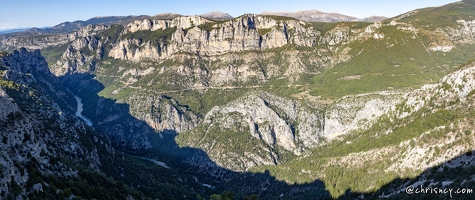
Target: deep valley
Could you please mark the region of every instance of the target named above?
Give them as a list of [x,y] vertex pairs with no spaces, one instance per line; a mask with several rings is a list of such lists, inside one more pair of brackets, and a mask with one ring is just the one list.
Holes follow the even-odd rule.
[[[184,16],[171,13],[153,16],[108,17],[59,25],[48,29],[0,34],[0,166],[0,199],[382,199],[448,199],[448,194],[408,194],[406,188],[460,188],[475,189],[475,149],[475,0],[465,0],[439,7],[423,8],[379,21],[340,21],[312,22],[291,18],[289,13],[245,14],[234,18],[221,13],[199,16]],[[449,194],[458,199],[472,199],[475,195],[468,190],[466,194]]]

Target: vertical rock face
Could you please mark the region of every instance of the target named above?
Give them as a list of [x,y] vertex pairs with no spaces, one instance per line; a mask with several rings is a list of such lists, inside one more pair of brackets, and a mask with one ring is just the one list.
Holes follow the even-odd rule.
[[[73,114],[76,109],[74,98],[45,67],[41,56],[38,50],[32,51],[22,49],[2,58],[4,52],[0,52],[0,199],[20,199],[45,196],[60,199],[66,196],[75,196],[88,195],[93,198],[106,198],[114,195],[139,199],[151,197],[167,196],[170,194],[143,194],[139,191],[125,186],[131,182],[121,182],[120,179],[131,180],[135,177],[146,177],[146,183],[155,182],[151,185],[167,184],[166,187],[175,188],[189,183],[196,184],[197,180],[187,180],[186,175],[169,171],[169,169],[158,169],[151,166],[136,165],[137,159],[121,152],[116,152],[105,132],[99,134],[96,129],[88,126]],[[126,138],[128,145],[142,147],[144,137],[132,122],[137,122],[127,119],[123,120],[126,129],[118,129],[118,132],[126,130],[137,131],[133,135]],[[98,194],[90,191],[97,191],[95,187],[109,189],[114,188],[114,194]],[[106,108],[117,109],[104,102],[99,104],[99,114]],[[70,191],[70,185],[81,185],[82,190]],[[116,110],[120,118],[127,115],[119,115],[125,110]],[[176,198],[182,198],[184,193],[178,193]],[[172,182],[176,177],[180,179],[179,183]],[[193,191],[204,189],[198,185]],[[71,102],[75,106],[65,106]],[[195,186],[184,186],[184,188],[190,188]],[[142,184],[140,178],[137,183]],[[155,163],[162,163],[154,160]]]
[[[332,46],[348,44],[352,41],[371,38],[379,40],[386,38],[379,28],[386,26],[396,26],[398,30],[417,33],[420,29],[406,23],[394,20],[389,23],[377,22],[366,27],[355,28],[344,24],[339,24],[330,30],[322,31],[307,22],[292,19],[273,16],[247,14],[236,18],[225,21],[215,22],[199,16],[182,16],[167,20],[150,18],[137,20],[128,24],[116,33],[120,37],[112,37],[110,32],[114,32],[111,27],[102,25],[88,26],[73,33],[32,38],[26,37],[11,37],[3,38],[0,43],[6,47],[22,46],[35,49],[72,43],[58,63],[54,64],[53,71],[56,75],[61,75],[71,72],[84,72],[94,70],[95,66],[94,57],[101,59],[105,56],[117,59],[138,62],[147,60],[160,61],[171,58],[176,53],[198,53],[202,56],[220,55],[231,52],[256,51],[268,50],[290,45],[309,47],[329,46],[330,52],[335,53],[340,51]],[[457,28],[439,28],[432,32],[445,39],[431,43],[426,47],[431,50],[448,52],[454,48],[454,44],[473,44],[475,40],[473,35],[475,24],[474,20],[457,20]],[[99,35],[108,31],[108,34]],[[145,34],[142,38],[141,34]],[[91,51],[95,53],[87,53]]]
[[[181,17],[170,20],[154,20],[146,19],[128,24],[124,33],[140,31],[152,31],[163,30],[169,28],[176,28],[176,32],[173,35],[170,43],[166,48],[160,47],[157,52],[158,54],[168,56],[177,51],[192,52],[200,52],[206,55],[214,55],[229,52],[236,52],[248,50],[264,50],[283,46],[287,44],[295,44],[305,46],[312,46],[316,44],[316,40],[311,38],[320,34],[312,28],[305,28],[305,22],[294,20],[276,20],[269,17],[257,15],[244,15],[242,17],[220,23],[213,22],[199,16],[187,17]],[[124,55],[125,52],[133,52],[133,50],[127,48],[129,42],[121,41],[112,48],[113,49],[109,56],[119,59],[125,59],[140,60],[141,56],[129,55]],[[157,48],[149,46],[147,43],[140,43],[136,45],[142,46],[145,45],[145,48]],[[157,56],[151,56],[155,59],[162,59],[165,57]],[[258,33],[261,31],[262,35]]]
[[371,126],[373,122],[384,114],[393,109],[395,105],[402,102],[405,93],[379,92],[381,93],[365,94],[352,96],[348,96],[338,100],[334,105],[327,109],[325,116],[325,127],[324,136],[331,139],[337,136],[346,134],[359,129],[365,129]]
[[[63,59],[58,60],[55,64],[57,67],[52,68],[54,74],[65,74],[74,72],[78,72],[83,73],[93,71],[95,70],[95,62],[92,60],[95,58],[102,58],[102,44],[96,36],[86,36],[73,41],[67,48],[62,57]],[[82,52],[97,52],[90,55]]]
[[[205,123],[211,123],[210,118],[217,113],[224,115],[230,113],[238,113],[242,116],[244,116],[244,120],[249,126],[250,135],[258,139],[262,139],[268,145],[273,146],[275,145],[280,146],[289,151],[296,149],[294,132],[284,119],[280,118],[278,114],[266,105],[268,103],[263,99],[259,98],[256,96],[249,96],[241,101],[243,102],[236,102],[231,106],[222,108],[216,107],[208,113],[205,119]],[[223,124],[228,124],[232,122],[224,121]]]
[[159,20],[151,19],[135,20],[134,22],[130,23],[126,26],[126,30],[125,33],[130,32],[134,33],[132,32],[147,30],[155,31],[157,30],[175,27],[178,29],[187,29],[196,26],[198,26],[204,23],[211,22],[211,21],[207,19],[200,16],[180,16],[182,17],[178,17],[171,20]]
[[[280,146],[289,151],[293,151],[296,148],[294,132],[284,119],[280,118],[278,113],[272,109],[268,107],[269,103],[257,95],[251,95],[243,98],[232,103],[228,106],[222,107],[214,107],[205,117],[204,124],[218,123],[227,128],[234,122],[230,121],[221,121],[224,119],[218,116],[236,113],[243,117],[244,123],[248,125],[249,130],[249,134],[258,139],[262,139],[268,146]],[[231,119],[235,121],[240,119]],[[293,110],[289,110],[290,112],[294,112]]]
[[[259,51],[269,50],[289,45],[294,45],[308,47],[316,47],[320,45],[335,45],[348,42],[357,39],[358,30],[348,28],[343,26],[324,34],[305,22],[291,19],[281,19],[270,16],[254,15],[248,14],[234,19],[218,23],[199,16],[179,17],[169,20],[146,19],[134,21],[126,26],[89,26],[70,34],[56,35],[62,39],[46,37],[42,39],[6,38],[2,45],[11,46],[25,46],[31,48],[42,48],[50,46],[67,45],[60,59],[51,64],[52,73],[59,76],[77,72],[81,73],[94,72],[98,61],[107,57],[117,59],[136,62],[147,61],[156,61],[160,62],[169,59],[174,59],[174,55],[178,53],[197,53],[201,56],[219,56],[230,52]],[[329,54],[333,51],[319,49],[319,57],[323,54]],[[21,42],[13,44],[7,40],[21,40]]]
[[[389,39],[382,27],[414,35],[426,31],[395,20],[389,23],[379,22],[363,27],[359,25],[337,24],[327,29],[306,22],[285,18],[250,14],[226,21],[216,22],[199,16],[179,17],[169,20],[147,19],[137,20],[125,26],[90,26],[72,34],[36,39],[6,40],[6,44],[14,45],[27,44],[36,49],[50,45],[67,44],[61,58],[51,66],[55,75],[90,73],[109,78],[119,78],[111,94],[115,95],[124,89],[135,89],[147,92],[144,83],[151,86],[157,82],[171,82],[163,85],[170,91],[179,91],[183,89],[249,88],[247,84],[256,86],[274,78],[298,78],[304,74],[317,74],[321,68],[330,67],[334,64],[348,61],[356,54],[348,44],[370,40],[380,40]],[[360,129],[366,128],[402,101],[403,94],[368,94],[342,98],[326,109],[302,104],[264,92],[252,94],[211,110],[204,118],[172,99],[155,94],[144,94],[140,96],[137,92],[123,98],[121,102],[129,104],[116,105],[101,97],[96,104],[91,118],[96,118],[99,126],[115,137],[120,145],[129,146],[135,149],[152,147],[150,135],[156,132],[183,133],[187,144],[213,151],[222,151],[212,144],[205,144],[194,136],[211,133],[247,133],[239,135],[256,143],[256,149],[225,155],[216,159],[223,165],[232,167],[233,159],[240,159],[244,164],[234,168],[244,170],[256,165],[282,163],[286,154],[297,155],[322,143],[321,138],[332,138]],[[429,44],[427,50],[450,52],[456,44],[473,44],[474,21],[458,20],[459,27],[439,29],[434,31],[447,40],[444,44]],[[45,60],[38,56],[24,56],[24,49],[4,61],[14,69],[25,72],[27,83],[33,83],[38,77],[27,75],[33,72],[48,72]],[[472,86],[464,80],[469,71],[462,76],[446,80],[450,84],[461,85],[451,89],[459,92],[461,98],[469,94]],[[421,98],[409,96],[407,101],[415,107],[425,104]],[[19,77],[19,74],[5,73],[8,78]],[[39,63],[42,67],[28,68],[32,63]],[[109,59],[103,62],[96,66],[96,62],[104,58]],[[16,60],[22,60],[23,64],[15,64]],[[220,157],[224,152],[214,152]],[[307,66],[318,68],[310,70]],[[403,117],[407,114],[402,113],[399,117]],[[212,129],[218,127],[226,130]],[[27,52],[32,55],[39,53]]]
[[[357,73],[375,69],[365,68],[369,49],[386,51],[398,44],[416,42],[429,54],[456,57],[458,52],[449,52],[458,49],[465,55],[464,48],[474,44],[475,23],[474,19],[457,21],[455,26],[428,30],[398,21],[376,23],[369,25],[348,23],[319,25],[286,18],[257,15],[245,15],[232,20],[217,22],[197,16],[176,18],[168,20],[146,19],[136,21],[124,26],[91,26],[72,34],[25,39],[13,38],[2,40],[2,44],[15,45],[26,44],[33,48],[62,44],[60,52],[49,52],[62,57],[52,67],[57,75],[95,74],[98,91],[85,85],[73,84],[70,88],[79,87],[95,95],[97,91],[110,92],[117,102],[97,96],[97,103],[88,105],[89,117],[95,119],[94,128],[112,136],[116,145],[134,150],[153,147],[164,133],[178,134],[177,141],[183,146],[190,146],[206,150],[189,161],[208,168],[200,162],[209,155],[218,165],[234,170],[245,171],[254,166],[281,164],[302,154],[302,158],[291,161],[324,165],[304,159],[316,151],[306,151],[336,137],[369,128],[379,119],[391,121],[410,116],[419,109],[426,109],[430,104],[441,105],[440,109],[451,110],[455,104],[469,100],[475,85],[473,67],[465,68],[445,77],[442,83],[424,87],[408,94],[384,92],[347,96],[328,106],[295,101],[265,92],[252,92],[230,102],[210,101],[214,108],[207,113],[196,114],[184,104],[203,106],[202,102],[179,102],[163,94],[187,100],[197,93],[204,94],[210,90],[219,90],[221,94],[230,94],[230,89],[242,91],[259,88],[287,95],[319,85],[314,75],[335,63],[351,61],[352,57],[360,55],[363,61],[353,65],[363,68],[352,75],[351,63],[321,75],[353,79],[363,77],[359,83],[371,80]],[[66,117],[64,113],[74,110],[56,99],[67,99],[68,94],[56,86],[55,80],[43,81],[51,77],[46,62],[37,52],[23,49],[2,60],[9,70],[1,70],[2,76],[17,85],[2,81],[0,89],[0,130],[2,142],[0,160],[0,190],[5,192],[5,186],[14,181],[24,186],[29,178],[24,169],[16,166],[15,159],[23,164],[35,159],[45,174],[57,169],[66,176],[74,176],[78,173],[71,167],[63,167],[66,163],[55,163],[51,156],[71,158],[75,162],[90,166],[97,171],[106,163],[100,160],[100,143],[104,143],[109,153],[114,154],[107,139],[88,137],[92,130],[79,121]],[[350,166],[367,164],[358,159],[346,162],[356,156],[372,158],[393,153],[382,148],[359,154],[351,151],[346,158],[328,159],[331,167],[341,163]],[[400,166],[409,166],[425,162],[424,154],[436,152],[426,147],[414,148],[412,154],[403,155],[389,170],[398,171]],[[467,121],[443,127],[449,132],[462,131],[467,135],[472,134],[473,124]],[[324,177],[311,167],[301,167],[296,173],[313,178]],[[14,88],[21,88],[29,100],[23,103]],[[416,72],[434,68],[412,63]],[[325,86],[332,80],[322,76],[321,85]],[[383,135],[397,129],[389,128],[375,134]],[[399,71],[394,68],[377,68],[377,71]],[[278,89],[273,88],[282,82],[289,85]],[[404,59],[398,55],[392,59],[396,61]],[[444,144],[439,141],[425,147]],[[459,151],[442,155],[454,156]],[[451,139],[440,140],[449,145]],[[343,142],[355,140],[342,137]],[[468,143],[460,150],[471,148]],[[401,143],[401,150],[409,145]],[[393,158],[382,161],[394,162]],[[186,92],[194,90],[189,97]],[[424,116],[434,110],[428,109]],[[425,163],[424,168],[434,164]]]
[[448,34],[446,35],[449,35],[451,40],[458,43],[465,44],[473,44],[475,41],[475,20],[469,21],[471,20],[457,20],[458,25],[459,23],[459,28],[457,29],[448,29]]
[[173,99],[164,97],[162,96],[158,97],[142,96],[133,96],[128,102],[132,103],[131,111],[134,115],[140,119],[144,120],[149,126],[153,128],[157,131],[163,133],[169,133],[176,134],[193,129],[202,121],[201,118],[189,110],[187,107],[181,106]]

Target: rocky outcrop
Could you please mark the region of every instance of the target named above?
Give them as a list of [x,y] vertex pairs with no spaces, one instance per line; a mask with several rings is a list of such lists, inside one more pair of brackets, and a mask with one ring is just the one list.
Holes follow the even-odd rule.
[[[287,150],[291,151],[296,148],[294,132],[288,122],[281,118],[277,112],[268,107],[269,102],[266,101],[258,96],[253,95],[242,98],[236,102],[232,102],[229,106],[223,107],[215,107],[206,115],[204,123],[219,123],[222,128],[229,128],[231,124],[236,121],[221,121],[219,116],[226,115],[230,113],[239,113],[243,121],[249,125],[249,134],[256,138],[264,140],[267,144],[271,146],[275,145],[280,146]],[[289,118],[293,117],[295,119],[295,113],[289,113],[290,117]],[[293,109],[287,111],[295,112]],[[288,114],[284,112],[283,114]]]
[[[93,198],[101,199],[116,195],[136,199],[164,196],[172,198],[169,194],[144,194],[126,186],[129,182],[120,180],[135,180],[139,185],[143,179],[155,186],[166,183],[166,188],[177,188],[185,184],[196,184],[199,179],[187,179],[192,176],[183,176],[184,170],[176,173],[165,164],[154,159],[142,157],[134,157],[115,150],[112,141],[116,142],[114,146],[124,146],[141,148],[145,146],[147,141],[144,135],[148,130],[140,130],[147,125],[141,126],[137,119],[127,118],[128,113],[124,114],[123,108],[105,100],[99,104],[97,111],[99,115],[107,109],[113,109],[116,115],[106,114],[112,118],[118,116],[123,124],[114,122],[106,124],[108,132],[99,132],[95,130],[107,130],[100,126],[89,127],[80,119],[74,116],[76,102],[71,92],[67,91],[50,72],[42,69],[48,69],[38,50],[33,51],[22,49],[2,58],[0,66],[0,199],[24,199],[30,197],[46,196],[56,199],[70,198],[87,195]],[[114,194],[99,194],[91,191],[97,191],[95,187],[109,189],[116,188]],[[156,164],[136,165],[138,159],[150,161]],[[83,189],[70,191],[74,184]],[[202,190],[204,186],[198,185],[193,191]],[[182,198],[184,194],[180,192],[175,198]],[[107,135],[118,136],[111,140]],[[75,106],[67,106],[67,104],[72,102]],[[195,187],[190,185],[183,188],[190,188]],[[117,125],[124,126],[117,129]],[[174,182],[177,177],[180,181]],[[228,172],[221,169],[222,173]],[[188,196],[195,193],[189,192]],[[0,51],[0,57],[4,54]]]
[[180,106],[176,100],[169,98],[161,96],[157,97],[135,95],[135,96],[129,98],[128,101],[132,105],[131,109],[131,113],[135,116],[144,121],[151,127],[157,131],[161,133],[167,133],[176,134],[193,129],[201,122],[201,118],[195,114],[186,107]]
[[394,109],[397,104],[402,102],[405,93],[387,92],[379,92],[375,93],[346,96],[336,101],[331,107],[326,110],[324,127],[325,129],[323,136],[329,139],[332,139],[340,135],[344,135],[357,130],[364,130],[370,127],[378,119],[385,114],[387,114],[390,110]]
[[[67,48],[63,54],[60,60],[56,61],[55,65],[56,67],[52,68],[52,72],[57,75],[63,75],[68,73],[77,72],[83,73],[90,72],[95,70],[95,61],[92,60],[95,58],[99,58],[103,57],[102,43],[97,37],[93,36],[89,36],[85,37],[82,37],[73,41]],[[83,52],[97,52],[95,53],[91,53],[92,55]]]
[[462,44],[474,44],[475,42],[475,20],[469,21],[471,20],[456,20],[459,25],[459,27],[458,28],[452,29],[447,28],[446,31],[452,41]]
[[161,30],[175,27],[178,29],[188,29],[195,26],[198,26],[211,21],[207,19],[200,16],[181,16],[170,20],[155,19],[151,19],[135,20],[134,22],[127,24],[126,28],[124,33],[140,31],[145,31],[143,30],[152,31]]
[[[271,50],[288,45],[316,48],[313,52],[319,56],[310,61],[321,67],[351,60],[350,47],[340,48],[355,41],[374,40],[382,40],[387,38],[382,28],[389,26],[394,30],[410,33],[415,37],[424,31],[409,24],[395,21],[388,23],[379,22],[355,29],[345,24],[338,24],[330,30],[319,31],[305,22],[294,20],[284,20],[267,16],[253,15],[245,15],[235,19],[219,23],[215,23],[200,17],[182,17],[171,20],[144,19],[133,22],[126,27],[115,42],[104,42],[103,38],[84,38],[73,42],[63,60],[78,60],[77,64],[58,73],[85,72],[94,67],[79,69],[81,64],[92,63],[93,59],[104,52],[109,57],[143,65],[133,71],[126,70],[120,77],[129,77],[125,84],[132,84],[148,74],[149,68],[145,62],[172,60],[172,64],[152,69],[158,71],[160,76],[173,74],[173,86],[179,85],[188,89],[200,89],[218,87],[232,87],[228,85],[249,81],[265,82],[268,78],[284,74],[286,76],[307,72],[301,59],[303,53],[309,57],[315,56],[298,50],[285,52],[279,55]],[[253,140],[260,141],[259,151],[245,151],[246,154],[228,154],[215,160],[224,166],[233,167],[234,160],[239,158],[243,164],[232,169],[245,170],[252,166],[283,162],[279,155],[290,152],[294,155],[298,155],[307,149],[318,146],[321,142],[320,138],[330,139],[372,126],[375,121],[387,113],[395,110],[397,105],[409,98],[406,93],[387,92],[344,97],[324,111],[320,108],[310,110],[299,104],[294,110],[278,111],[284,105],[292,105],[289,100],[282,100],[280,106],[272,107],[269,101],[278,97],[266,97],[262,94],[222,107],[217,107],[205,116],[203,124],[199,125],[200,119],[193,115],[187,116],[187,110],[172,101],[166,103],[161,99],[157,100],[146,96],[140,97],[148,100],[146,106],[137,99],[129,98],[125,102],[130,104],[133,115],[160,132],[188,133],[202,131],[206,133],[213,127],[223,127],[232,131],[249,133]],[[291,58],[276,65],[265,63],[264,69],[255,64],[260,60],[268,60],[275,57]],[[194,139],[187,139],[185,144],[213,151],[214,146],[207,146]],[[163,38],[156,40],[148,40],[143,37],[131,37],[131,34],[156,34]],[[81,52],[80,48],[90,50],[92,56],[88,58],[69,52]],[[104,126],[121,117],[113,115],[103,122]],[[281,68],[283,62],[288,62],[288,69]],[[117,95],[125,86],[114,91]],[[147,147],[151,147],[150,143],[142,141]],[[260,50],[260,54],[247,53]],[[109,47],[101,46],[107,43]],[[468,36],[465,32],[463,38]],[[400,117],[406,116],[401,113]]]
[[418,89],[411,92],[382,92],[344,97],[340,99],[326,111],[325,118],[325,130],[323,136],[331,139],[337,136],[349,133],[356,130],[363,130],[368,128],[379,118],[384,115],[394,118],[405,118],[416,112],[425,106],[431,101],[436,105],[444,105],[451,101],[458,101],[465,102],[475,88],[475,70],[473,63],[465,67],[450,74],[441,79],[440,83],[434,84],[427,84]]

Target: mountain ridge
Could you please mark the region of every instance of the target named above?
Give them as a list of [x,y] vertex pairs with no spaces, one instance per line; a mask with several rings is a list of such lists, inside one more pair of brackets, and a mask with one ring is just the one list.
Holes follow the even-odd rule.
[[213,12],[209,12],[201,15],[200,16],[214,20],[219,20],[223,21],[224,20],[228,20],[233,18],[235,18],[230,15],[230,14],[218,11],[211,11]]
[[[5,32],[0,34],[8,34],[14,36],[27,36],[31,35],[54,34],[68,33],[71,32],[76,31],[89,25],[106,25],[119,24],[123,25],[129,23],[134,20],[148,19],[171,19],[184,15],[169,13],[162,13],[152,16],[144,15],[134,16],[136,15],[122,16],[106,16],[94,17],[87,20],[78,20],[70,22],[65,22],[46,28],[39,28],[35,27],[15,30],[15,32]],[[280,12],[264,11],[260,14],[267,15],[283,16],[292,17],[301,20],[311,22],[332,22],[355,21],[373,22],[380,21],[387,18],[380,16],[373,16],[366,18],[359,19],[354,17],[352,17],[337,13],[326,13],[315,10],[304,10],[306,11],[288,12]],[[217,11],[214,11],[199,15],[191,15],[194,16],[202,16],[213,20],[224,21],[232,19],[234,18],[227,13]]]
[[272,15],[279,16],[292,17],[303,21],[312,22],[346,22],[353,21],[372,22],[376,22],[381,21],[385,19],[387,19],[387,17],[381,16],[373,16],[365,18],[361,18],[361,19],[354,17],[338,13],[329,13],[323,12],[313,9],[311,10],[306,10],[291,12],[283,12],[265,11],[261,12],[261,14],[266,15]]

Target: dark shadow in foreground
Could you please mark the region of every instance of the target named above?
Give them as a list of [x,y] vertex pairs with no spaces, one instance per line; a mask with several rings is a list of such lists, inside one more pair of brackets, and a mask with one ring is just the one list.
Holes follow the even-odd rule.
[[349,190],[342,196],[338,199],[412,199],[428,199],[432,200],[443,199],[475,199],[475,182],[474,178],[475,170],[475,158],[474,151],[469,151],[440,165],[427,169],[415,178],[396,179],[381,188],[375,192],[367,193],[360,193]]

